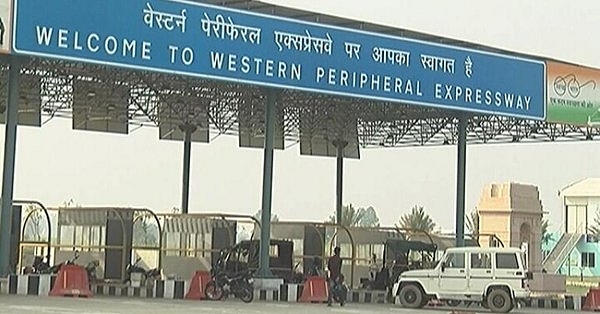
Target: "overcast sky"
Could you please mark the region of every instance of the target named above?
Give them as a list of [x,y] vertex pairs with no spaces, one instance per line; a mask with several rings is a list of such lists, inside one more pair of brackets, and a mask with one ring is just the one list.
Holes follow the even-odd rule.
[[[71,130],[71,120],[53,119],[41,128],[19,127],[18,134],[15,188],[15,199],[37,199],[52,207],[72,198],[82,205],[105,205],[147,207],[159,212],[181,205],[182,143],[158,141],[158,129],[145,127],[125,136]],[[600,1],[504,1],[374,0],[369,1],[293,0],[271,0],[270,2],[471,41],[511,50],[551,57],[600,68],[599,45],[595,33],[600,27]],[[376,207],[383,225],[392,225],[416,203],[425,206],[437,223],[447,230],[454,229],[456,157],[456,147],[428,147],[362,150],[362,160],[347,160],[345,167],[344,203]],[[539,186],[544,209],[551,213],[551,228],[557,229],[564,220],[556,191],[573,181],[586,177],[600,176],[599,161],[600,143],[565,143],[468,146],[467,167],[467,211],[476,206],[483,185],[489,182],[515,181]],[[237,137],[222,136],[209,144],[193,144],[190,208],[192,212],[221,212],[254,214],[261,205],[262,169],[262,150],[237,148]],[[323,220],[332,212],[335,205],[335,159],[300,156],[297,144],[288,150],[275,152],[273,211],[285,220]],[[4,133],[2,128],[1,141],[4,145]]]

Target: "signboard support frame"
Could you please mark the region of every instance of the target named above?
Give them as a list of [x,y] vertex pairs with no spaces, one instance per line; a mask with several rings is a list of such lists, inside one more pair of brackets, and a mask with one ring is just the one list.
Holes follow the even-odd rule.
[[8,95],[5,128],[5,139],[3,168],[2,185],[0,220],[0,276],[4,277],[11,273],[10,266],[10,236],[12,220],[14,179],[16,146],[17,134],[17,128],[20,76],[21,63],[18,57],[9,55]]
[[184,140],[183,163],[183,173],[182,196],[182,203],[181,210],[182,214],[188,214],[189,210],[189,194],[190,184],[191,150],[191,140],[192,134],[196,128],[194,125],[189,124],[181,125],[181,128],[184,133]]
[[336,140],[332,142],[336,148],[337,155],[336,156],[337,160],[336,179],[336,224],[342,225],[343,197],[343,172],[344,154],[344,150],[348,143],[342,140]]
[[455,218],[456,224],[455,228],[456,240],[456,247],[464,247],[465,204],[465,195],[466,189],[465,185],[466,173],[466,169],[467,125],[468,117],[464,112],[458,116],[458,130],[457,153],[457,166],[456,207]]
[[260,255],[258,274],[260,278],[272,278],[273,276],[270,270],[269,260],[270,254],[270,241],[271,219],[273,169],[274,137],[274,109],[279,92],[274,89],[270,88],[266,90],[265,127],[264,159],[263,166],[263,186],[262,195],[261,218]]

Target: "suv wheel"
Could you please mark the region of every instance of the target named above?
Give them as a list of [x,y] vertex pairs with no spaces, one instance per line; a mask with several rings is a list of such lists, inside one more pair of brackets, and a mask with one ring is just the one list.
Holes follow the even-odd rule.
[[417,309],[415,308],[420,308],[424,306],[423,302],[424,298],[423,294],[421,290],[417,285],[413,284],[408,284],[401,288],[399,295],[400,302],[403,307]]
[[511,311],[513,307],[512,299],[508,291],[502,288],[496,288],[491,290],[491,292],[487,295],[486,302],[487,305],[492,312],[501,313],[507,313]]

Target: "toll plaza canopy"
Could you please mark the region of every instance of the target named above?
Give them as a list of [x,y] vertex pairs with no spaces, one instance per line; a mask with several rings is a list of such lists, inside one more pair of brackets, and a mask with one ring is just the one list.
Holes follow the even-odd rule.
[[[29,10],[37,1],[15,0],[15,29],[14,52],[60,59],[33,58],[26,67],[33,71],[22,83],[25,101],[20,102],[19,123],[40,126],[44,118],[64,116],[73,118],[73,128],[126,134],[132,126],[147,125],[159,126],[161,139],[183,140],[185,132],[181,126],[195,126],[191,141],[210,142],[210,132],[239,134],[241,147],[261,147],[263,143],[263,106],[251,105],[254,89],[236,84],[240,82],[287,87],[276,113],[275,148],[283,148],[285,139],[301,142],[301,154],[335,157],[336,151],[330,139],[344,134],[349,144],[344,151],[345,157],[359,158],[359,147],[454,144],[457,137],[456,120],[444,108],[465,110],[476,113],[468,122],[468,142],[473,143],[590,139],[598,134],[596,129],[543,121],[545,110],[545,74],[539,58],[426,34],[245,0],[204,1],[221,6],[165,1],[91,2],[85,5],[95,10],[68,7],[68,0],[44,3],[44,10]],[[119,70],[106,64],[145,70],[157,70],[167,75]],[[361,100],[307,93],[302,90],[328,92],[332,95],[363,96]],[[231,84],[203,81],[202,78],[230,79]],[[113,4],[123,10],[107,10]],[[186,78],[167,74],[191,74]],[[96,19],[115,23],[95,23]],[[225,6],[242,11],[227,11]],[[95,62],[101,66],[78,63]],[[420,104],[429,106],[408,106],[404,104]]]
[[[546,122],[546,66],[543,59],[404,30],[281,7],[255,1],[231,0],[197,2],[160,0],[87,0],[84,5],[73,6],[70,0],[41,1],[13,0],[11,58],[5,58],[3,92],[9,91],[5,117],[7,128],[2,198],[2,218],[8,214],[11,202],[14,166],[15,119],[22,125],[41,126],[46,119],[58,116],[71,117],[75,129],[127,134],[132,126],[158,126],[160,139],[185,140],[183,208],[187,212],[190,142],[209,142],[213,134],[238,134],[240,146],[265,149],[261,238],[268,238],[269,232],[273,149],[283,149],[287,141],[300,142],[300,154],[338,157],[338,215],[341,207],[341,159],[360,157],[360,147],[458,144],[457,213],[457,240],[463,236],[464,188],[465,142],[484,143],[498,141],[517,142],[534,140],[593,139],[598,129],[586,126]],[[6,219],[2,219],[0,235],[7,231]],[[261,253],[268,257],[267,247]]]
[[[39,126],[41,117],[72,116],[74,128],[127,134],[131,125],[152,125],[160,127],[160,138],[182,140],[185,132],[180,125],[195,126],[191,141],[208,142],[210,131],[239,134],[241,146],[259,147],[263,145],[262,106],[248,104],[260,97],[260,91],[238,83],[286,88],[276,113],[275,148],[283,148],[285,139],[300,141],[302,154],[336,156],[335,148],[329,139],[342,136],[347,138],[345,157],[359,157],[359,147],[440,144],[456,143],[455,115],[444,109],[457,109],[474,113],[468,124],[469,142],[552,140],[572,138],[589,139],[597,131],[583,127],[544,123],[546,94],[544,65],[539,58],[415,32],[276,6],[255,1],[236,0],[206,1],[220,6],[188,2],[160,1],[91,1],[84,7],[72,8],[66,0],[46,3],[43,10],[32,10],[37,1],[17,0],[15,4],[13,53],[60,59],[33,58],[27,67],[33,70],[31,79],[42,84],[33,83],[21,105],[20,122]],[[108,65],[142,70],[138,71],[118,70]],[[203,80],[212,78],[223,79],[230,83]],[[117,12],[108,10],[113,4],[122,9]],[[107,26],[95,20],[114,21]],[[188,74],[173,78],[170,74]],[[29,86],[26,78],[21,85]],[[149,75],[145,70],[158,72]],[[100,66],[80,63],[91,62]]]

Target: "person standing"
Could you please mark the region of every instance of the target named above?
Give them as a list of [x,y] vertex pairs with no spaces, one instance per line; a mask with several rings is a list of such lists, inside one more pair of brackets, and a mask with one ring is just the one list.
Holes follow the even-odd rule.
[[328,306],[332,306],[333,295],[333,291],[341,274],[342,260],[340,256],[341,249],[339,247],[335,247],[334,251],[334,255],[329,258],[328,263],[329,276],[328,281],[329,286],[328,297]]
[[375,282],[377,275],[377,274],[379,271],[379,266],[377,263],[377,257],[375,253],[373,253],[372,256],[369,267],[370,277],[371,281]]

